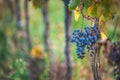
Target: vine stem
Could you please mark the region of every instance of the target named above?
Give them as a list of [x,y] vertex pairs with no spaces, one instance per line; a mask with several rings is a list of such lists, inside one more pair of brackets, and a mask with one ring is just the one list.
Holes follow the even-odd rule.
[[83,30],[84,24],[84,17],[82,17],[82,25],[81,32]]
[[95,47],[94,55],[92,56],[91,61],[91,65],[93,73],[94,79],[95,80],[103,80],[101,79],[100,66],[100,48],[102,47],[96,44]]
[[83,2],[84,1],[80,0],[80,4],[81,2],[79,9],[80,12],[83,17],[89,20],[96,20],[96,18],[94,17],[89,16],[85,14],[82,12],[83,8]]

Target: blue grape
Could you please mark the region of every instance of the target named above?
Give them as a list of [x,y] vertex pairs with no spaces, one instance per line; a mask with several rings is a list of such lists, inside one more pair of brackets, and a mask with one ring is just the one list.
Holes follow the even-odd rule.
[[119,52],[120,48],[119,42],[117,42],[115,43],[114,44],[112,52],[112,57],[116,64],[119,64],[120,62],[120,55],[119,54],[120,50]]
[[120,76],[118,76],[117,75],[116,80],[120,80]]
[[90,28],[89,27],[85,27],[84,29],[87,34],[90,34]]
[[77,43],[76,44],[76,51],[78,58],[83,59],[85,55],[85,47],[89,47],[87,49],[91,50],[95,50],[94,49],[93,45],[100,39],[100,32],[97,26],[98,25],[94,25],[94,27],[85,27],[83,32],[79,30],[74,30],[73,34],[72,32],[72,37],[71,42]]

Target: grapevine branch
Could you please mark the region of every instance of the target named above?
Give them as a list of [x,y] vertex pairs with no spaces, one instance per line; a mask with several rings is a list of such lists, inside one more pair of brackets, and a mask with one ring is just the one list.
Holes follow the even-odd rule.
[[91,64],[92,70],[93,72],[94,80],[101,80],[100,71],[100,47],[102,46],[96,45],[95,46],[95,51],[93,57],[92,55]]
[[79,9],[79,10],[83,17],[89,20],[96,20],[96,18],[94,17],[89,16],[85,14],[84,14],[82,10],[83,10],[83,2],[84,1],[80,0],[80,4],[81,2]]

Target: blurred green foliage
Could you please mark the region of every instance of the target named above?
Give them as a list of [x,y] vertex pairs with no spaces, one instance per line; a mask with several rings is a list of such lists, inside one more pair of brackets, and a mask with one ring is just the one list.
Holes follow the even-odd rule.
[[11,72],[11,73],[8,77],[9,79],[16,80],[30,80],[29,72],[27,71],[29,71],[27,67],[27,63],[21,58],[17,58],[13,63],[14,64],[11,64],[9,68],[10,68]]
[[[11,48],[9,42],[11,42],[14,40],[12,39],[13,37],[16,39],[14,35],[16,35],[14,30],[16,30],[15,25],[15,21],[11,22],[12,20],[9,19],[12,17],[8,16],[7,17],[9,18],[2,20],[4,21],[0,21],[0,80],[1,80],[5,77],[6,77],[11,80],[30,80],[30,72],[28,69],[28,65],[27,60],[32,57],[27,55],[19,49],[14,53],[11,52]],[[49,7],[50,26],[50,38],[51,42],[52,54],[51,55],[55,57],[51,60],[55,63],[58,59],[59,60],[61,64],[66,62],[65,61],[64,48],[65,42],[64,23],[64,5],[62,1],[60,0],[53,0],[55,1],[50,0]],[[33,3],[29,2],[29,8],[30,26],[30,32],[33,45],[34,46],[39,45],[43,47],[44,49],[44,41],[43,37],[44,27],[43,19],[41,9],[37,9],[33,8],[32,4]],[[89,60],[88,56],[90,55],[88,53],[87,57],[82,60],[82,61],[78,59],[76,53],[74,44],[70,44],[72,45],[72,51],[71,49],[72,54],[71,55],[72,59],[73,75],[73,80],[79,80],[83,72],[81,72],[81,68],[84,66],[90,66]],[[44,65],[45,70],[44,71],[41,75],[40,73],[40,80],[49,80],[49,74],[50,66],[49,57],[46,52],[45,54],[47,55],[45,59],[39,63],[39,66]],[[83,27],[91,25],[90,21],[87,20],[82,18],[81,14],[77,23],[74,19],[74,15],[73,13],[73,18],[72,31],[76,29],[85,28]],[[27,47],[26,39],[22,38],[18,39],[25,49],[26,50],[28,50]],[[23,4],[21,0],[21,10],[23,14]],[[111,36],[113,31],[113,30],[111,30],[108,32]],[[87,12],[85,8],[83,12]],[[5,69],[2,68],[5,66]],[[46,65],[42,64],[45,63]],[[25,29],[25,27],[22,28]],[[116,41],[116,36],[115,39]],[[58,4],[59,2],[59,6]],[[23,15],[22,17],[24,17]],[[24,22],[24,19],[23,20]],[[71,34],[72,36],[72,33]],[[5,72],[7,73],[4,73]]]

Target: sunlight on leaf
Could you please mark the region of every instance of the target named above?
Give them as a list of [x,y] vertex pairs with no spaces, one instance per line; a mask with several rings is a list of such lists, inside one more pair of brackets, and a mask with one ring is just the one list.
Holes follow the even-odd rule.
[[91,6],[87,9],[88,16],[96,16],[97,14],[97,6],[95,5]]
[[99,33],[101,34],[101,40],[106,40],[107,38],[107,37],[103,32]]
[[99,23],[101,21],[105,21],[105,18],[102,14],[99,19]]
[[105,34],[107,34],[107,29],[106,20],[104,16],[102,14],[99,19],[99,29]]
[[75,21],[78,21],[80,14],[78,7],[79,8],[78,6],[74,12],[75,16],[74,14],[75,18]]

